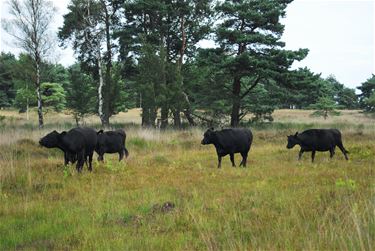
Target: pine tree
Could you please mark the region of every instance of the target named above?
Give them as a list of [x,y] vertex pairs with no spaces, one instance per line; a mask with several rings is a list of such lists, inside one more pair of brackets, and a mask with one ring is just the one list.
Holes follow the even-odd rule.
[[75,64],[69,68],[69,82],[66,88],[66,92],[67,108],[71,110],[73,116],[76,122],[77,126],[84,121],[84,117],[90,114],[95,114],[95,100],[96,92],[95,83],[91,76],[83,72],[79,64]]
[[330,116],[338,116],[340,115],[340,111],[335,110],[340,108],[340,106],[336,104],[336,103],[331,97],[327,96],[323,96],[318,99],[317,103],[310,105],[310,108],[316,110],[310,115],[313,116],[318,117],[322,117],[325,119],[329,118],[327,117]]
[[160,105],[161,113],[161,127],[164,128],[168,125],[169,110],[173,114],[174,124],[177,128],[181,126],[181,118],[180,113],[183,111],[190,124],[194,124],[190,113],[191,109],[188,95],[186,91],[187,87],[184,83],[184,62],[194,55],[197,43],[208,34],[211,22],[210,7],[211,0],[176,1],[166,0],[153,1],[149,0],[139,0],[137,1],[129,1],[124,5],[125,21],[117,33],[119,38],[121,59],[124,63],[133,62],[142,54],[142,47],[147,46],[151,46],[156,54],[161,55],[162,49],[164,57],[160,62],[162,65],[164,82],[160,86],[161,92],[165,91]]
[[366,111],[366,112],[370,113],[375,114],[375,92],[371,94],[370,97],[364,100],[365,103],[367,108]]
[[368,111],[371,110],[371,106],[368,106],[367,100],[368,100],[375,91],[375,76],[373,73],[373,75],[358,87],[357,88],[362,92],[358,95],[359,99],[359,102],[360,106],[364,111]]
[[[247,111],[243,105],[242,100],[260,83],[266,83],[266,79],[274,79],[278,81],[288,69],[295,60],[302,60],[307,54],[307,50],[291,51],[281,49],[286,45],[280,40],[285,27],[280,23],[280,18],[285,16],[285,9],[291,0],[276,1],[276,0],[265,1],[261,0],[232,0],[220,2],[216,8],[222,21],[216,30],[216,40],[226,55],[231,55],[230,59],[223,65],[232,79],[231,90],[231,101],[232,105],[231,118],[231,126],[235,127],[239,125],[240,120]],[[245,77],[251,78],[251,80],[244,83],[242,79]]]
[[60,112],[65,109],[66,103],[65,95],[66,97],[65,91],[61,84],[45,82],[41,84],[41,88],[43,105],[45,106],[45,113],[50,109],[56,111],[56,112]]

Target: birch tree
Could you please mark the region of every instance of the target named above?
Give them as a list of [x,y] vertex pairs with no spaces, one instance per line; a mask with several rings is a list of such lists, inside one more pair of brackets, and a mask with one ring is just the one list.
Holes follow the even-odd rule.
[[38,114],[39,128],[42,128],[44,124],[43,113],[43,107],[41,91],[41,64],[51,51],[54,45],[52,37],[53,37],[50,33],[50,27],[56,10],[51,1],[45,0],[12,0],[8,1],[10,18],[6,20],[2,20],[3,27],[14,39],[18,47],[23,49],[29,54],[33,61],[34,67],[34,72],[33,81],[34,83],[38,106]]
[[113,94],[118,86],[112,82],[113,72],[113,53],[114,44],[113,33],[114,27],[117,22],[119,11],[122,5],[122,0],[111,1],[107,0],[72,0],[68,7],[69,11],[64,17],[64,25],[60,29],[58,36],[63,43],[72,42],[74,50],[78,56],[78,60],[82,63],[84,70],[90,71],[94,79],[98,81],[97,91],[98,99],[98,114],[101,120],[103,126],[109,126],[109,117],[116,113],[116,100]]

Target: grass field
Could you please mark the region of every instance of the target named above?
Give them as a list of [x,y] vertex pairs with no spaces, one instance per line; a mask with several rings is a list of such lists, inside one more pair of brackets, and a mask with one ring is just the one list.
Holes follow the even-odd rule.
[[[116,116],[113,120],[118,123],[123,123],[128,136],[126,144],[131,156],[123,162],[117,162],[117,155],[105,155],[105,164],[94,162],[94,171],[90,174],[85,167],[83,174],[78,174],[73,166],[63,167],[63,154],[58,150],[40,148],[37,143],[41,136],[54,129],[60,130],[74,126],[73,119],[66,114],[47,114],[45,130],[36,129],[35,114],[30,121],[12,111],[0,111],[0,115],[4,116],[0,130],[0,250],[255,250],[375,250],[375,128],[373,120],[355,111],[344,111],[343,116],[327,120],[310,118],[307,111],[276,110],[274,125],[252,127],[254,138],[253,146],[250,152],[247,168],[232,168],[228,157],[224,157],[222,168],[218,170],[214,147],[200,145],[204,129],[194,129],[181,131],[141,129],[135,124],[139,123],[139,111],[135,110]],[[329,153],[317,153],[315,163],[311,163],[310,154],[306,153],[301,162],[297,161],[298,148],[286,150],[286,136],[309,127],[336,127],[342,130],[344,144],[350,153],[348,162],[337,149],[334,159],[329,160]],[[95,125],[100,122],[95,118],[88,118],[86,123]],[[236,154],[236,164],[240,163],[240,156]]]

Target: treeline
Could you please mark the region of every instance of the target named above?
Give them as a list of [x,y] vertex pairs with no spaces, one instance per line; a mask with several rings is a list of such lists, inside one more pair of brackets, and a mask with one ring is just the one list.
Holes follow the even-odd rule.
[[[332,76],[324,78],[306,68],[291,70],[293,62],[303,60],[308,54],[308,49],[290,50],[284,49],[285,44],[280,40],[285,28],[279,20],[286,15],[285,10],[291,0],[214,1],[208,0],[175,1],[171,0],[88,0],[72,0],[68,7],[69,11],[64,17],[64,25],[59,29],[58,36],[62,46],[72,45],[77,57],[77,64],[68,68],[43,61],[40,70],[42,101],[44,107],[57,110],[70,109],[78,124],[87,114],[98,114],[104,127],[110,125],[110,117],[121,111],[136,107],[142,108],[142,125],[165,128],[171,125],[178,128],[185,124],[194,125],[202,123],[211,124],[223,123],[237,126],[241,123],[267,120],[272,122],[272,112],[278,108],[306,109],[319,102],[322,97],[335,103],[338,108],[353,109],[360,107],[371,109],[368,104],[375,87],[373,77],[359,87],[362,92],[358,99],[354,89],[347,88]],[[34,78],[35,72],[33,58],[23,53],[17,59],[13,55],[2,53],[0,63],[0,107],[16,106],[22,111],[36,105]],[[216,48],[203,49],[200,45],[205,38],[216,42]]]

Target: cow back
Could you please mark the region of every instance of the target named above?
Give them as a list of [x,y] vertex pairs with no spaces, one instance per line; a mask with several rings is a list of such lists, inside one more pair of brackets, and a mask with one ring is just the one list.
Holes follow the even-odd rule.
[[89,151],[93,151],[95,149],[97,142],[97,133],[94,129],[87,127],[78,127],[71,130],[76,130],[81,134],[84,139],[85,144],[85,148]]
[[108,131],[98,135],[97,151],[109,153],[113,153],[118,152],[124,149],[125,142],[125,138],[126,136],[124,131],[122,130],[117,130],[115,131]]
[[225,153],[229,153],[248,152],[251,146],[253,137],[251,132],[249,129],[233,128],[231,129],[224,129],[220,131],[216,131],[216,142],[214,142],[215,147],[221,152]]
[[336,146],[340,141],[341,143],[341,133],[336,129],[310,129],[305,131],[298,135],[299,140],[300,139],[301,143],[301,147],[306,149],[307,150],[327,151],[332,148]]

